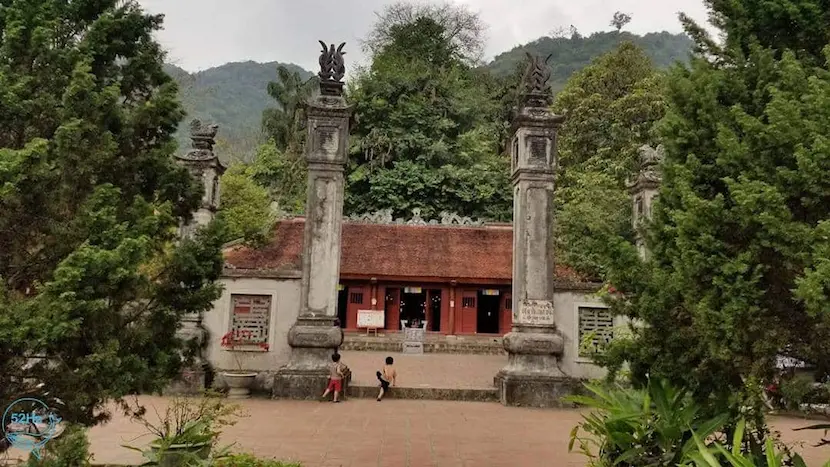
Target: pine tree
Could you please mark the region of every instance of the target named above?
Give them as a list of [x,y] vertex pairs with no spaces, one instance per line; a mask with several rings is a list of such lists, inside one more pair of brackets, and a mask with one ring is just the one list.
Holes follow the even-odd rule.
[[0,4],[0,256],[0,407],[25,394],[48,399],[66,421],[90,424],[106,419],[103,402],[135,392],[159,390],[180,369],[182,343],[175,334],[183,313],[207,310],[218,296],[216,281],[221,272],[219,223],[202,232],[195,241],[176,242],[177,226],[199,205],[201,188],[171,160],[176,145],[172,137],[183,115],[176,97],[176,84],[162,71],[163,52],[152,36],[161,26],[162,17],[145,14],[135,1],[3,0]]
[[768,2],[749,0],[709,0],[712,22],[726,33],[724,45],[718,45],[688,18],[683,18],[688,32],[696,41],[698,52],[689,67],[676,66],[668,80],[669,110],[659,129],[665,145],[664,180],[647,234],[650,260],[640,263],[632,245],[620,243],[613,255],[617,262],[610,280],[624,295],[613,302],[615,311],[643,321],[634,338],[611,353],[617,363],[628,359],[637,382],[657,373],[690,387],[710,410],[738,410],[739,395],[753,395],[760,382],[771,377],[778,354],[801,358],[827,374],[830,355],[830,176],[830,72],[828,68],[830,29],[830,2],[823,0],[783,0]]

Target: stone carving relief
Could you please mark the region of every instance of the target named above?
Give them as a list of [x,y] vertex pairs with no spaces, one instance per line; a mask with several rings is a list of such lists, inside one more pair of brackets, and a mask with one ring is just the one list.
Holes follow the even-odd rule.
[[399,218],[393,219],[392,210],[388,209],[380,210],[373,213],[367,213],[350,216],[348,219],[353,222],[375,224],[398,225],[418,225],[465,226],[482,225],[486,222],[480,219],[475,220],[470,217],[444,211],[439,214],[440,219],[435,219],[427,220],[422,217],[420,208],[414,208],[410,219]]

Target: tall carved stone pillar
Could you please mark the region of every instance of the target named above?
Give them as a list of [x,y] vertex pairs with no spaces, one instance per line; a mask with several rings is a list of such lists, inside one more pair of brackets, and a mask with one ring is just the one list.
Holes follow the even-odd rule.
[[561,405],[560,397],[571,392],[576,382],[562,372],[559,362],[564,350],[564,339],[557,327],[560,315],[572,310],[557,310],[554,306],[555,263],[553,238],[554,216],[553,205],[556,158],[556,133],[564,118],[553,114],[549,109],[551,102],[551,91],[547,82],[550,74],[544,61],[529,55],[530,61],[524,77],[522,101],[513,124],[514,135],[511,143],[512,181],[514,192],[513,234],[512,331],[503,337],[504,347],[509,356],[508,363],[495,377],[502,404],[516,406],[553,407]]
[[341,234],[344,193],[344,170],[348,155],[348,140],[352,109],[342,96],[345,69],[342,50],[344,43],[336,50],[333,43],[329,49],[321,42],[323,49],[320,59],[320,94],[307,103],[308,135],[306,146],[306,157],[308,164],[308,183],[302,267],[301,300],[298,320],[289,331],[288,340],[292,350],[289,363],[276,373],[274,387],[274,397],[303,399],[318,397],[325,388],[331,356],[342,340],[340,328],[333,326],[337,315],[337,303],[341,250]]
[[664,157],[664,149],[661,144],[655,148],[645,145],[639,148],[640,164],[638,174],[628,183],[629,193],[631,194],[633,203],[632,222],[635,233],[636,244],[641,257],[645,259],[647,255],[645,243],[642,233],[642,223],[651,218],[652,207],[660,187],[661,177],[659,167]]
[[[198,229],[207,225],[213,220],[219,207],[219,179],[226,169],[214,152],[215,138],[218,131],[218,125],[204,125],[198,120],[192,120],[191,129],[192,148],[183,156],[176,157],[178,163],[188,169],[192,177],[203,184],[203,194],[201,202],[190,221],[180,227],[179,233],[181,238],[192,238]],[[208,364],[202,353],[207,344],[208,334],[202,323],[202,313],[186,314],[182,320],[182,327],[179,331],[179,336],[186,340],[195,340],[198,350],[194,364],[183,370],[183,375],[167,390],[177,393],[195,393],[205,389],[205,375]]]

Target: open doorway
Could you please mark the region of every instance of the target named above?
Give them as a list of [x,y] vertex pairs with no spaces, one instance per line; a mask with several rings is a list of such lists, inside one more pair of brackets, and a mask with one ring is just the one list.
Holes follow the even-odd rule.
[[337,316],[340,322],[340,328],[346,328],[347,312],[348,300],[348,287],[341,286],[338,288],[337,311]]
[[411,327],[414,323],[422,323],[426,318],[426,291],[418,287],[405,287],[401,298],[400,315],[400,319],[406,321],[407,327]]
[[499,334],[500,296],[498,291],[478,291],[477,324],[477,333],[488,334]]
[[429,314],[429,321],[428,323],[429,331],[438,332],[440,331],[441,317],[441,307],[442,291],[439,289],[430,289],[428,292],[429,302],[428,304],[430,313]]

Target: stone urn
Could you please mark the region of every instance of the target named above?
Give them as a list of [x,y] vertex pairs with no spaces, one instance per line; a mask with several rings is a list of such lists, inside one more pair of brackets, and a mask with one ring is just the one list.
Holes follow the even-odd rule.
[[206,442],[202,443],[182,444],[174,444],[169,446],[160,452],[159,447],[151,444],[150,449],[158,456],[157,463],[158,467],[178,467],[192,462],[195,460],[207,460],[211,451],[212,446],[212,442]]
[[253,386],[257,373],[253,372],[224,372],[223,376],[229,388],[228,397],[230,399],[245,399],[250,398],[251,389]]

